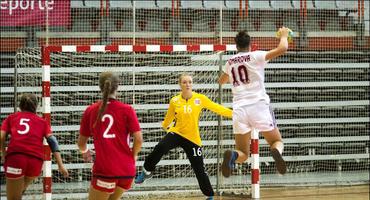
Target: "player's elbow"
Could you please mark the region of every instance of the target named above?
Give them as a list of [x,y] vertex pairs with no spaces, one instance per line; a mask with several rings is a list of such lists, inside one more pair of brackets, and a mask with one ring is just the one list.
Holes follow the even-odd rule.
[[77,141],[77,145],[80,150],[82,149],[83,150],[87,144],[87,142],[80,137],[82,136],[80,136]]
[[224,81],[220,78],[219,77],[218,82],[220,85],[224,84]]
[[282,54],[286,53],[288,49],[288,45],[283,45],[281,48],[281,52]]
[[285,42],[281,42],[278,47],[279,51],[283,54],[283,53],[287,52],[289,45],[287,41],[283,41]]
[[165,132],[168,128],[169,124],[167,121],[168,120],[166,120],[162,122],[162,127],[164,131],[165,129]]
[[277,51],[279,56],[282,55],[287,52],[288,48],[288,43],[282,43],[278,46]]
[[55,136],[52,135],[48,137],[47,136],[46,140],[48,144],[49,145],[51,150],[53,153],[58,152],[60,152],[59,145],[57,140]]
[[223,84],[227,83],[228,79],[228,75],[224,73],[219,77],[218,82],[218,83],[222,85]]
[[141,131],[139,131],[134,133],[133,134],[134,140],[134,144],[137,145],[141,146],[143,143],[143,139]]
[[276,54],[272,57],[275,58],[283,55],[287,52],[288,48],[288,47],[284,45],[280,45],[277,49]]

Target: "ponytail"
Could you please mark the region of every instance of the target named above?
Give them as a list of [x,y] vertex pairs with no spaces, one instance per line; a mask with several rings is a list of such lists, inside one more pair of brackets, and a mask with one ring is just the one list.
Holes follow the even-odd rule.
[[93,126],[94,127],[96,126],[97,122],[101,120],[103,114],[107,106],[109,95],[113,94],[118,88],[118,76],[115,75],[111,72],[102,72],[99,79],[99,86],[101,90],[103,97],[101,104],[100,103],[98,114]]

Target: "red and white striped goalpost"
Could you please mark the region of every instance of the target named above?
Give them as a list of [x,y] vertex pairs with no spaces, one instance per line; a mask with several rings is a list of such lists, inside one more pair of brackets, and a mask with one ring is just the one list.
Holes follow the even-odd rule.
[[252,199],[259,199],[260,197],[260,184],[259,186],[260,178],[259,159],[259,134],[258,130],[254,129],[253,128],[251,135],[251,143],[250,147],[251,151],[251,185],[252,183],[251,189],[251,193]]
[[[65,52],[196,52],[229,51],[235,51],[237,50],[235,45],[220,45],[207,44],[203,45],[74,45],[52,46],[46,46],[42,47],[41,55],[42,71],[42,106],[43,116],[50,125],[51,112],[50,95],[50,66],[51,62],[50,57],[52,53]],[[51,151],[45,139],[44,141],[44,154],[43,177],[43,198],[46,200],[52,199],[52,184],[51,155]],[[252,198],[259,198],[259,166],[258,143],[258,131],[256,135],[252,134],[251,146],[252,160]],[[256,45],[252,43],[252,51],[258,49]]]
[[[43,117],[49,124],[50,126],[51,122],[51,118],[50,111],[51,113],[50,96],[50,52],[45,52],[50,48],[46,47],[42,47],[42,55],[41,59],[42,67],[42,107]],[[51,192],[52,176],[51,163],[52,165],[51,158],[51,151],[49,146],[45,138],[43,142],[44,146],[44,152],[43,175],[43,199],[48,200],[52,199]],[[47,60],[45,57],[46,55],[48,58]]]
[[[50,59],[45,59],[44,57],[47,53],[44,49],[49,49],[43,47],[42,50],[42,58],[41,56],[42,62],[42,107],[43,117],[49,124],[50,126],[51,122],[51,117],[50,113],[51,109],[50,102]],[[45,138],[43,142],[44,146],[44,152],[43,175],[43,199],[48,200],[52,199],[51,194],[52,175],[51,164],[51,151],[49,146]],[[48,58],[50,58],[50,52],[48,56]]]

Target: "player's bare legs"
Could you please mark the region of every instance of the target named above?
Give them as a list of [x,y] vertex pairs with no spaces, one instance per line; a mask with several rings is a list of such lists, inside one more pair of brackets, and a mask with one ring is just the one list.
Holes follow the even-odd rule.
[[234,163],[243,163],[248,159],[250,151],[250,144],[251,132],[247,132],[249,133],[241,134],[235,134],[235,144],[236,150],[228,150],[224,152],[224,157],[223,162],[221,167],[223,176],[228,177],[230,176],[234,167]]
[[91,185],[90,184],[89,194],[89,198],[87,199],[92,200],[107,200],[109,198],[110,194],[106,192],[104,192],[97,190]]
[[236,163],[243,163],[248,159],[250,152],[250,146],[251,132],[249,132],[245,134],[235,134],[235,144],[236,150],[235,150],[238,154],[238,158],[236,159]]
[[[250,145],[251,133],[249,132],[246,134],[235,134],[236,150],[233,151],[229,150],[225,151],[224,155],[224,159],[222,165],[222,173],[225,177],[229,177],[232,172],[234,163],[243,163],[248,159],[250,151]],[[286,174],[286,166],[285,162],[282,157],[282,154],[284,147],[281,135],[278,128],[274,128],[273,130],[269,131],[263,131],[262,133],[265,139],[268,143],[270,145],[271,153],[275,161],[277,169],[280,174]]]
[[37,178],[38,177],[25,177],[24,180],[24,184],[22,193],[24,193],[28,187],[33,181],[33,180]]
[[10,179],[12,178],[6,178],[6,183],[7,199],[10,200],[20,200],[22,199],[22,195],[24,186],[24,177],[19,177],[21,178]]
[[126,190],[122,188],[117,186],[114,192],[114,193],[109,196],[109,200],[117,200],[121,199],[121,198],[123,194]]
[[280,132],[278,128],[274,128],[274,129],[270,131],[266,131],[262,132],[263,136],[270,146],[271,152],[276,164],[277,169],[280,174],[285,174],[286,172],[286,166],[285,162],[282,157],[282,154],[284,147],[282,139]]

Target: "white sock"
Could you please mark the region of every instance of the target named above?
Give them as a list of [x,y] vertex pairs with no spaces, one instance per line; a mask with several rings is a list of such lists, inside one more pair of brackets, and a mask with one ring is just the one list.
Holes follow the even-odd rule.
[[280,141],[278,141],[274,143],[274,147],[278,150],[281,155],[282,155],[284,147],[284,144]]
[[282,149],[281,148],[277,148],[277,149],[282,156]]
[[146,175],[150,175],[152,173],[148,171],[143,167],[143,171]]

